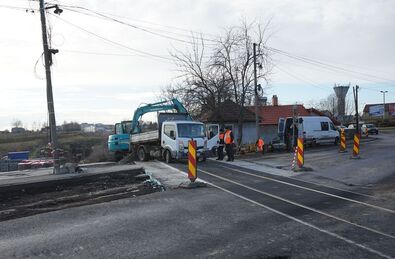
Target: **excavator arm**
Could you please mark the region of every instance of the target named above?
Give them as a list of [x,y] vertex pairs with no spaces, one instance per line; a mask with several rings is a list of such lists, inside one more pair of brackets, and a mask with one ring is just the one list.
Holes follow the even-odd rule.
[[[143,115],[147,113],[154,112],[170,110],[175,110],[179,113],[188,113],[185,107],[176,99],[171,99],[170,101],[168,100],[150,104],[145,105],[140,107],[135,110],[133,118],[130,132],[131,134],[140,133],[141,131],[140,127],[139,126],[139,121]],[[189,116],[187,117],[191,120],[193,119]]]

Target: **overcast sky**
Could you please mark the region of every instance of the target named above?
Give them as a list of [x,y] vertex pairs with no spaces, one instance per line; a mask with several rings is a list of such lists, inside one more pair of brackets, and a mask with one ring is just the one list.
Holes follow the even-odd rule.
[[[208,37],[221,34],[226,27],[239,24],[241,19],[264,22],[272,19],[270,30],[272,35],[268,44],[272,47],[300,56],[359,72],[353,74],[326,69],[277,54],[273,56],[278,68],[274,69],[267,92],[269,99],[274,94],[278,95],[280,104],[302,103],[307,104],[333,94],[333,83],[357,85],[361,87],[360,105],[383,102],[380,90],[387,90],[386,101],[395,103],[395,1],[391,0],[349,0],[328,1],[308,0],[304,1],[266,0],[247,1],[225,0],[205,0],[197,1],[175,0],[119,0],[115,1],[79,0],[69,1],[50,1],[82,7],[116,16],[120,19],[162,35],[185,39],[180,34],[190,34],[190,30],[202,32]],[[52,70],[56,117],[58,125],[65,121],[114,123],[124,119],[130,119],[135,108],[141,103],[147,103],[160,99],[160,88],[172,83],[178,75],[173,64],[167,60],[140,56],[126,47],[167,57],[172,49],[186,49],[188,44],[169,39],[106,20],[64,10],[59,19],[49,16],[48,21],[52,28],[52,47],[61,51],[55,56]],[[1,88],[0,111],[0,129],[10,128],[13,119],[19,119],[30,129],[34,123],[41,124],[47,121],[47,115],[44,71],[40,57],[42,50],[42,43],[39,13],[32,13],[3,7],[14,6],[37,9],[39,2],[23,0],[0,0],[0,84]],[[74,27],[70,23],[125,46],[121,47]]]

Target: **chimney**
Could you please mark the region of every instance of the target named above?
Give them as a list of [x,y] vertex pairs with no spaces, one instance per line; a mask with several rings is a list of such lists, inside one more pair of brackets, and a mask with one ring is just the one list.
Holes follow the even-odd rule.
[[278,106],[278,99],[277,95],[273,95],[272,98],[272,105],[274,106]]

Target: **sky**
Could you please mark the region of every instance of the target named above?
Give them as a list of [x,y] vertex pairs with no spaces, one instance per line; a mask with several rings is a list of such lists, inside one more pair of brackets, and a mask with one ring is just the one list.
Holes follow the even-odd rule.
[[[290,53],[293,58],[278,54],[272,56],[275,66],[265,93],[269,100],[276,93],[280,104],[300,103],[307,105],[332,95],[334,84],[360,85],[360,110],[367,103],[382,103],[383,96],[380,91],[388,91],[385,102],[395,102],[395,9],[395,0],[328,0],[293,0],[201,0],[197,1],[173,0],[116,0],[101,1],[95,0],[48,1],[69,6],[57,19],[54,15],[48,15],[48,23],[51,28],[51,47],[60,50],[55,56],[52,71],[53,90],[57,125],[69,121],[112,124],[133,117],[133,111],[141,104],[161,99],[161,89],[177,81],[179,74],[172,60],[137,54],[134,49],[170,59],[169,51],[189,49],[190,45],[173,39],[182,39],[187,41],[192,32],[199,32],[208,37],[215,37],[223,34],[226,28],[238,25],[243,20],[265,23],[271,19],[268,46]],[[33,128],[47,122],[46,90],[45,73],[40,56],[43,51],[39,12],[27,12],[23,9],[33,10],[38,8],[38,1],[29,0],[0,0],[0,108],[0,130],[10,129],[13,120],[20,119],[26,128]],[[83,7],[131,23],[135,28],[85,14]],[[334,65],[335,69],[300,61],[294,56]],[[347,96],[352,99],[352,90]]]

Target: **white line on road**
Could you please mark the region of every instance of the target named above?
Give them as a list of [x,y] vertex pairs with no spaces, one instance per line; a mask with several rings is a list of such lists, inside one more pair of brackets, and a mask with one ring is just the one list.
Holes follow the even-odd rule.
[[[277,210],[258,202],[228,190],[212,183],[207,183],[214,187],[247,201],[266,209],[290,219],[307,226],[334,237],[342,240],[348,243],[359,247],[370,252],[385,258],[394,259],[390,256],[382,253],[381,252],[363,245],[355,242],[347,238],[341,236],[337,234],[321,228],[309,223]],[[273,196],[250,187],[233,181],[222,177],[217,175],[212,174],[203,170],[199,169],[202,172],[212,176],[232,183],[257,192],[271,196]],[[336,217],[328,214],[329,217],[338,218]],[[393,237],[393,236],[382,233],[386,236]],[[350,222],[352,225],[361,226]],[[302,208],[307,206],[301,205]],[[374,230],[372,232],[380,232]],[[280,197],[277,197],[282,200],[284,200]],[[293,202],[289,201],[290,203],[294,204]],[[317,212],[322,214],[319,210]],[[343,222],[345,220],[339,219]],[[360,226],[364,228],[366,227]]]
[[[376,250],[355,242],[347,238],[341,236],[337,234],[326,230],[316,226],[309,223],[287,214],[277,210],[255,201],[226,189],[216,185],[210,182],[204,181],[208,184],[216,188],[242,199],[259,206],[273,212],[295,221],[299,223],[307,226],[326,234],[344,241],[348,243],[359,247],[365,250],[382,257],[390,259],[395,259],[388,255],[382,253]],[[255,189],[235,182],[219,176],[210,173],[200,169],[199,170],[214,177],[216,177],[233,183],[258,192],[262,192]],[[178,169],[159,161],[158,162],[173,170],[175,170],[183,174],[187,175],[186,173]],[[329,218],[332,216],[328,214]],[[350,222],[353,226],[355,224]],[[374,230],[373,230],[373,232],[379,232]],[[382,233],[386,236],[388,234]],[[390,234],[389,236],[393,238]],[[277,197],[281,199],[281,197]],[[294,202],[289,201],[292,203]]]
[[337,198],[356,203],[369,207],[377,209],[388,212],[394,214],[395,214],[395,211],[390,209],[371,204],[348,198],[333,194],[313,189],[306,187],[301,186],[272,178],[254,174],[250,173],[237,169],[219,165],[221,167],[235,171],[244,174],[272,181],[277,182],[291,186],[311,191],[329,196]]
[[[325,185],[313,182],[295,178],[289,176],[283,175],[278,175],[285,178],[291,179],[295,181],[302,182],[314,185],[341,191],[350,193],[355,194],[360,196],[364,196],[370,198],[377,199],[381,199],[377,197],[370,195],[352,191]],[[255,164],[258,165],[262,165],[262,164],[255,162],[242,159],[240,160],[242,161]],[[226,164],[225,162],[221,161],[216,161],[217,163],[221,163]],[[267,174],[271,174],[271,173],[263,171],[259,171]],[[236,165],[240,167],[242,165]],[[255,169],[250,169],[253,170],[257,170]],[[228,168],[230,167],[226,167],[224,168]]]
[[301,207],[306,209],[336,220],[364,229],[375,233],[381,235],[385,236],[389,238],[395,239],[395,236],[367,227],[363,226],[359,224],[355,223],[349,221],[328,213],[321,211],[305,205],[283,198],[279,196],[262,191],[243,184],[237,182],[211,173],[201,169],[198,170],[202,171],[202,172],[214,177],[218,178],[222,180],[227,181],[240,186],[248,189],[262,194],[288,203],[292,204],[296,206]]
[[209,183],[210,185],[223,191],[230,194],[247,201],[261,207],[290,219],[319,231],[326,234],[344,241],[352,245],[354,245],[384,258],[393,259],[391,256],[384,254],[379,251],[372,249],[361,244],[355,242],[349,239],[343,237],[335,233],[322,229],[307,222],[298,219],[294,217],[274,209],[243,196],[223,188],[211,183]]

